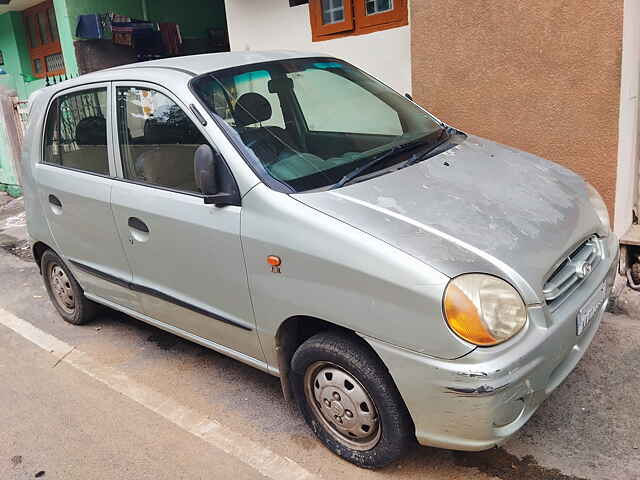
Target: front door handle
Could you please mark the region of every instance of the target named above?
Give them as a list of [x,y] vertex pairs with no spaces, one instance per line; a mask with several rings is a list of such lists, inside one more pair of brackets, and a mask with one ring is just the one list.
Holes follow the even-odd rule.
[[148,241],[149,237],[149,228],[143,221],[136,217],[129,217],[128,222],[130,238],[130,242],[132,245],[135,241],[144,243]]
[[141,220],[138,218],[134,217],[130,217],[128,220],[128,226],[134,229],[144,233],[149,233],[149,229],[147,225]]

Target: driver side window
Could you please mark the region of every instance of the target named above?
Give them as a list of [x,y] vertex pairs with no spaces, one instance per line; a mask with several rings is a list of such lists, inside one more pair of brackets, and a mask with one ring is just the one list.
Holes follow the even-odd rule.
[[119,148],[123,164],[124,177],[130,180],[186,192],[201,193],[196,184],[194,169],[194,154],[196,149],[207,141],[195,125],[178,105],[165,95],[155,90],[138,87],[117,87]]

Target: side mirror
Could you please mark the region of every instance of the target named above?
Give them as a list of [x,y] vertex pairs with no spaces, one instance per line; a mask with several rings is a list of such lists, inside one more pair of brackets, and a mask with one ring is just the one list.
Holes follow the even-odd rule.
[[217,161],[216,154],[210,145],[206,144],[201,144],[196,150],[194,154],[194,169],[196,185],[205,196],[214,195],[218,193],[218,188],[216,174],[216,165]]
[[204,196],[204,204],[213,204],[219,207],[227,205],[239,205],[240,201],[236,185],[231,173],[219,154],[208,144],[202,144],[196,150],[194,154],[194,172],[196,184]]
[[411,94],[407,93],[406,92],[404,96],[409,100],[413,102],[413,98],[412,98]]

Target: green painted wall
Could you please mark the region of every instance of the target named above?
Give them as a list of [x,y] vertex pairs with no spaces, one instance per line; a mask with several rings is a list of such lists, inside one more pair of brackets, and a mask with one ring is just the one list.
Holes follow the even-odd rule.
[[65,11],[65,22],[68,26],[71,34],[71,42],[75,37],[75,32],[78,15],[110,12],[135,18],[142,19],[144,14],[142,0],[66,0]]
[[[0,15],[0,49],[3,53],[5,64],[1,67],[8,73],[0,76],[0,84],[16,91],[18,96],[22,100],[26,100],[31,93],[45,85],[45,80],[38,79],[27,81],[23,75],[32,75],[32,69],[22,11],[12,11]],[[0,190],[5,190],[16,197],[22,191],[15,186],[17,180],[10,157],[11,153],[8,145],[6,128],[4,122],[0,122]],[[54,0],[54,5],[65,63],[68,72],[77,72],[74,50],[69,28],[64,24],[66,8],[65,0]]]
[[5,75],[0,75],[0,84],[16,90],[20,99],[26,99],[30,93],[43,86],[44,82],[40,80],[36,80],[28,83],[20,74],[31,74],[31,67],[29,53],[26,41],[26,37],[23,20],[21,12],[10,12],[0,15],[0,49],[3,52],[5,64],[1,67],[8,73]]
[[[24,73],[31,73],[31,65],[27,46],[23,20],[21,12],[8,12],[0,16],[0,49],[3,53],[4,63],[1,67],[8,73],[0,76],[0,84],[17,92],[19,98],[26,99],[30,93],[42,86],[44,82],[40,80],[28,82],[20,75]],[[0,191],[6,191],[15,196],[21,194],[21,190],[15,186],[17,180],[10,157],[11,152],[8,145],[6,127],[3,121],[0,121]]]
[[18,56],[11,19],[11,13],[0,14],[0,49],[4,58],[4,65],[0,66],[8,73],[4,75],[0,75],[0,84],[9,88],[16,89],[16,81],[19,61]]
[[226,26],[226,20],[224,0],[185,0],[179,4],[174,0],[146,0],[147,4],[148,17],[150,21],[159,22],[174,22],[180,24],[181,34],[186,38],[201,38],[207,36],[207,29],[212,28],[222,28]]
[[136,18],[141,18],[143,14],[142,0],[54,0],[54,4],[59,31],[61,45],[65,61],[65,65],[67,72],[74,76],[78,75],[78,68],[75,53],[74,41],[76,40],[75,33],[78,16],[84,14],[112,12]]
[[154,22],[175,22],[180,24],[183,36],[187,38],[199,38],[206,37],[208,28],[221,28],[226,26],[224,0],[185,0],[181,5],[174,0],[54,0],[59,24],[63,23],[59,15],[63,15],[70,32],[74,35],[78,15],[85,14],[111,12],[139,19],[147,19]]

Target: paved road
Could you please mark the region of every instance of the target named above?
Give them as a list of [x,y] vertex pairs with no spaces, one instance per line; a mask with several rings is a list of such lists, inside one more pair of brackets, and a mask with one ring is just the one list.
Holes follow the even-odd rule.
[[[63,322],[50,305],[36,266],[0,248],[0,308],[62,341],[137,385],[133,394],[115,390],[65,361],[54,367],[58,358],[0,324],[0,479],[29,478],[44,470],[44,478],[68,479],[83,478],[220,478],[231,475],[241,478],[261,478],[261,473],[240,460],[244,453],[232,453],[188,432],[187,421],[160,414],[135,396],[140,389],[156,392],[165,402],[221,424],[243,443],[269,449],[280,459],[287,458],[317,478],[488,479],[517,480],[640,479],[640,374],[640,321],[607,314],[591,349],[568,380],[551,396],[522,431],[502,448],[475,454],[416,447],[406,459],[379,472],[362,471],[332,455],[316,442],[295,411],[284,404],[277,379],[247,366],[118,313],[107,311],[88,326],[74,327]],[[3,237],[7,249],[20,255],[20,245]]]
[[7,329],[0,330],[0,396],[0,428],[3,438],[0,447],[0,479],[32,479],[40,471],[43,478],[68,479],[107,479],[214,478],[224,475],[239,480],[261,478],[252,468],[206,443],[74,368],[63,362],[59,363],[47,352]]

